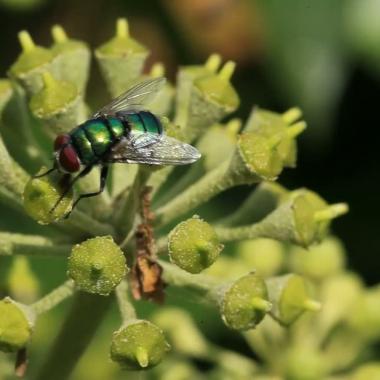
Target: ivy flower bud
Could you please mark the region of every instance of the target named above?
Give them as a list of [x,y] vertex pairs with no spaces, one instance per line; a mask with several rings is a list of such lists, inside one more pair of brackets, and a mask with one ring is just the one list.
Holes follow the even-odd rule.
[[289,193],[287,200],[260,222],[260,228],[262,232],[262,236],[266,236],[278,240],[291,242],[306,247],[313,243],[321,241],[326,235],[332,219],[344,214],[348,211],[348,206],[344,203],[330,205],[317,194],[307,189],[301,189]]
[[170,233],[168,237],[168,250],[171,262],[172,262],[184,270],[193,274],[198,273],[212,265],[218,257],[224,246],[218,242],[218,238],[212,226],[198,217],[199,216],[195,216],[177,225]]
[[30,303],[36,300],[38,296],[39,290],[39,284],[38,280],[32,270],[29,263],[28,259],[24,256],[16,256],[13,260],[7,280],[7,284],[9,291],[13,298],[25,303]]
[[271,278],[266,281],[269,295],[269,299],[272,303],[273,307],[270,313],[273,318],[283,325],[287,326],[291,324],[306,311],[317,311],[321,309],[321,304],[311,298],[308,287],[305,281],[301,276],[294,274],[285,275]]
[[111,236],[103,236],[89,239],[81,243],[74,246],[70,255],[68,265],[68,275],[74,280],[77,287],[81,290],[87,292],[106,296],[110,294],[121,281],[124,277],[127,271],[126,260],[124,255],[119,246],[115,244]]
[[235,89],[231,84],[230,80],[235,68],[235,63],[229,60],[222,68],[219,73],[200,77],[195,80],[192,87],[189,103],[189,112],[186,129],[187,140],[192,141],[202,132],[206,126],[210,126],[219,121],[224,117],[238,108],[240,101]]
[[116,24],[116,35],[110,40],[96,49],[95,54],[109,90],[112,96],[118,96],[129,87],[132,82],[138,78],[142,71],[145,60],[148,54],[148,50],[135,40],[130,37],[127,19],[119,18]]
[[19,56],[17,60],[11,67],[9,71],[10,76],[20,82],[27,92],[30,95],[39,91],[42,86],[41,74],[46,71],[50,71],[54,69],[52,64],[54,59],[54,54],[48,49],[35,45],[30,35],[27,31],[21,31],[18,36],[23,51]]
[[7,104],[11,97],[13,93],[13,91],[10,80],[4,79],[0,79],[0,117],[2,116],[3,110]]
[[359,366],[353,373],[349,378],[349,380],[376,380],[380,378],[380,364],[377,362],[372,362],[374,363],[369,363]]
[[321,353],[315,350],[312,350],[304,347],[295,347],[291,349],[286,353],[285,358],[285,371],[287,379],[298,380],[305,380],[303,379],[314,380],[325,379],[328,372],[328,369],[326,364],[326,360]]
[[298,121],[302,115],[302,111],[298,108],[292,108],[282,114],[254,107],[244,129],[244,132],[254,132],[271,139],[275,142],[277,139],[276,149],[285,167],[295,167],[297,155],[297,148],[294,136],[302,132],[306,125],[305,121]]
[[45,122],[47,126],[51,136],[67,132],[79,123],[79,115],[81,104],[81,100],[75,85],[69,82],[55,80],[49,72],[44,72],[42,76],[43,78],[43,88],[32,96],[30,102],[30,109],[35,116]]
[[[67,186],[67,177],[55,172],[54,172],[46,176],[38,178],[31,178],[26,185],[23,193],[24,207],[28,215],[41,224],[49,224],[63,218],[71,209],[73,202],[73,191],[71,190],[67,193],[59,203],[57,207],[55,207],[56,203]],[[47,169],[42,167],[38,174],[45,172]]]
[[207,356],[208,352],[208,344],[191,318],[188,313],[179,308],[171,307],[166,307],[154,315],[154,322],[168,334],[170,341],[176,352],[193,357],[201,358]]
[[59,75],[59,79],[70,82],[76,85],[79,93],[83,94],[88,79],[91,53],[87,44],[81,41],[75,40],[67,37],[65,30],[59,25],[54,25],[52,28],[52,34],[54,42],[51,50],[55,55],[57,64],[57,68]]
[[227,326],[233,329],[240,330],[246,330],[255,327],[264,318],[265,314],[271,310],[272,306],[268,299],[268,294],[266,285],[262,278],[253,273],[250,273],[236,281],[224,291],[224,293],[220,303],[220,307],[223,320]]
[[26,346],[30,340],[32,333],[34,318],[33,314],[27,307],[17,303],[7,297],[0,301],[0,351],[7,352],[14,352]]
[[237,251],[240,259],[244,261],[244,266],[255,270],[260,276],[266,277],[274,275],[278,273],[284,264],[284,248],[282,244],[272,239],[258,238],[260,239],[247,240],[243,241],[238,244]]
[[328,237],[319,244],[311,246],[307,250],[303,248],[294,246],[290,248],[290,266],[293,271],[300,274],[313,279],[320,280],[333,275],[343,270],[345,263],[345,253],[344,248],[340,241],[333,237]]
[[285,166],[288,166],[288,155],[290,154],[287,149],[283,149],[283,146],[287,146],[292,144],[297,136],[306,128],[305,122],[301,122],[288,127],[284,123],[284,127],[278,131],[273,128],[267,127],[268,132],[264,133],[256,131],[246,130],[239,136],[238,143],[238,147],[235,165],[238,165],[239,161],[244,165],[248,172],[255,175],[264,180],[275,180],[282,171]]
[[366,291],[352,303],[352,311],[347,316],[349,325],[363,338],[370,340],[377,340],[380,336],[380,286],[377,286]]
[[161,329],[150,322],[145,320],[131,320],[113,334],[113,337],[110,352],[112,360],[120,364],[122,368],[129,370],[136,370],[147,369],[159,364],[170,348]]

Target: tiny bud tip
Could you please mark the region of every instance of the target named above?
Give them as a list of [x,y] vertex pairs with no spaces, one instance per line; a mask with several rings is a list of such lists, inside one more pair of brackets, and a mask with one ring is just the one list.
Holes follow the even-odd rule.
[[219,73],[219,77],[223,80],[227,82],[229,82],[235,70],[236,64],[234,61],[229,61],[225,63],[225,64],[222,68]]
[[57,43],[62,43],[67,41],[68,39],[67,35],[65,31],[61,25],[54,25],[52,28],[52,34],[53,40]]
[[216,53],[214,53],[209,56],[205,64],[205,67],[209,70],[214,73],[218,70],[221,64],[222,59],[220,55]]
[[32,51],[35,47],[34,41],[28,31],[24,30],[23,30],[18,33],[18,38],[22,48],[24,52],[28,52]]
[[128,22],[126,18],[119,18],[116,23],[116,37],[122,38],[126,38],[129,37],[129,29]]
[[137,361],[142,368],[146,368],[147,367],[149,363],[149,359],[147,350],[144,348],[140,346],[138,347],[137,347],[135,355]]

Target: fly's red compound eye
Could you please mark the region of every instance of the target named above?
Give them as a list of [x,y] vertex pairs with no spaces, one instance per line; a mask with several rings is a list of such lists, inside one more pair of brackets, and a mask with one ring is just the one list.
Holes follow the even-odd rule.
[[62,134],[64,135],[58,135],[55,140],[54,145],[54,150],[57,151],[64,145],[70,143],[70,136],[66,134]]
[[80,168],[80,162],[77,154],[73,147],[71,145],[67,145],[63,148],[62,148],[59,154],[59,163],[64,170],[70,173],[77,172]]

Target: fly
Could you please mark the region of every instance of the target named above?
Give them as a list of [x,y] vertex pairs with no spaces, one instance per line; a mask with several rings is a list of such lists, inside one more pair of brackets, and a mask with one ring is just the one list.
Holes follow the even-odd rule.
[[165,135],[160,119],[145,108],[145,104],[150,103],[165,83],[165,78],[157,78],[144,81],[134,86],[95,113],[91,118],[78,126],[68,133],[57,136],[54,143],[54,164],[52,168],[43,174],[34,177],[38,178],[44,176],[56,170],[64,174],[76,174],[53,207],[51,213],[55,209],[77,180],[85,176],[96,166],[100,166],[100,186],[98,191],[79,195],[73,205],[72,211],[81,199],[96,196],[103,192],[109,171],[109,164],[116,163],[129,163],[155,165],[181,165],[190,164],[199,159],[201,155],[197,149],[192,146]]

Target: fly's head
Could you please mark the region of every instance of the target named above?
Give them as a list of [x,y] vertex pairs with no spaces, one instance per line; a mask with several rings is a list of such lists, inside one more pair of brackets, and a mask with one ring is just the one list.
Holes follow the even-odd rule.
[[71,139],[70,135],[66,134],[62,134],[57,136],[54,143],[54,147],[55,167],[60,172],[69,174],[74,173],[79,171],[81,166],[81,162],[75,149],[71,143]]

